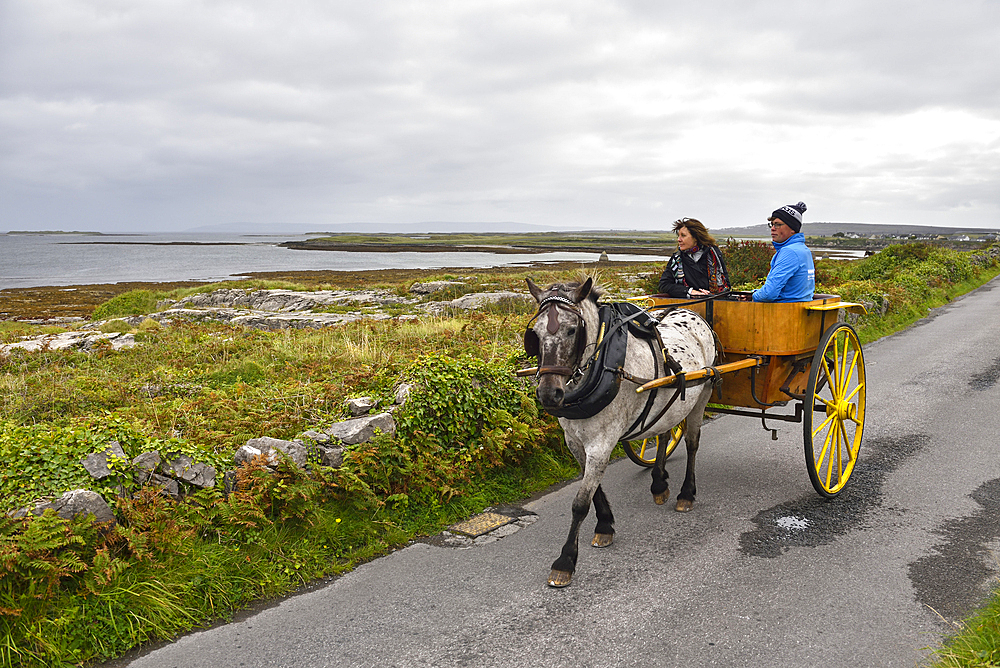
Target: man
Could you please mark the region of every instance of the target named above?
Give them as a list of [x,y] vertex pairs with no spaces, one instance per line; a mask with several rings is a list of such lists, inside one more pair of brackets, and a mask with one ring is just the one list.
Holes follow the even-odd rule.
[[794,205],[786,205],[774,211],[768,219],[773,244],[776,250],[764,286],[754,291],[751,298],[756,302],[790,302],[809,301],[813,299],[815,283],[815,271],[811,253],[805,245],[804,236],[800,231],[802,224],[802,214],[808,209],[802,201]]

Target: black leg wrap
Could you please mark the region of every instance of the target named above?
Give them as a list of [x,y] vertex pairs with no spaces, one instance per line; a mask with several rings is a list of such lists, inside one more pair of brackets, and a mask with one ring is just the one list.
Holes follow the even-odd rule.
[[652,472],[652,480],[650,490],[653,495],[661,494],[667,491],[669,487],[668,481],[666,477],[658,475],[658,471],[654,468]]
[[614,534],[614,517],[609,503],[601,487],[599,485],[593,497],[593,501],[598,521],[595,532],[599,534],[611,535]]
[[575,567],[577,558],[577,554],[575,553],[571,555],[561,554],[553,563],[551,569],[571,573],[575,572]]

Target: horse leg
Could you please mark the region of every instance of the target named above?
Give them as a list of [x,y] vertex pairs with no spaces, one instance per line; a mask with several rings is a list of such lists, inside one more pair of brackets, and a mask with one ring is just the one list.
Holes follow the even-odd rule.
[[686,475],[674,509],[678,512],[688,512],[692,510],[696,492],[695,475],[695,463],[700,437],[700,426],[694,427],[689,424],[685,434],[687,457]]
[[669,487],[668,480],[669,476],[666,470],[666,448],[668,444],[668,435],[663,435],[657,439],[657,454],[655,462],[651,470],[652,481],[650,490],[657,505],[663,505],[669,497]]
[[[572,518],[570,532],[558,558],[553,562],[548,584],[553,587],[564,587],[570,585],[577,561],[579,533],[581,525],[589,512],[591,503],[600,486],[600,481],[607,463],[607,456],[601,465],[597,465],[595,461],[587,457],[580,486],[572,504]],[[603,504],[607,510],[607,515],[610,516],[610,508],[602,490],[600,496],[603,501],[596,502],[599,508]],[[598,528],[602,527],[600,514]],[[610,529],[610,523],[606,526]]]
[[591,498],[581,482],[581,487],[573,501],[572,508],[572,518],[570,531],[567,539],[562,548],[560,556],[553,562],[548,582],[548,586],[561,588],[570,585],[578,557],[578,540],[580,526],[589,512]]
[[614,535],[614,519],[610,504],[605,495],[601,486],[599,485],[596,490],[593,499],[594,506],[598,520],[592,545],[599,548],[606,547],[612,544]]
[[704,411],[711,394],[707,392],[696,403],[695,410],[688,414],[686,426],[685,439],[687,456],[686,475],[674,509],[678,512],[688,512],[692,509],[696,493],[695,468],[697,452],[699,447],[701,426]]

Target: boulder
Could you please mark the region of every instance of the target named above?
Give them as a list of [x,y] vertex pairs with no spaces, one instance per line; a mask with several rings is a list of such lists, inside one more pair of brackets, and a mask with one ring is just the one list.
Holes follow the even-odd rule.
[[328,443],[331,439],[327,434],[313,430],[307,430],[301,434],[302,437],[310,440],[318,444]]
[[112,456],[124,460],[126,456],[120,444],[116,441],[111,441],[106,449],[102,451],[93,453],[80,460],[83,466],[94,479],[99,480],[110,476],[114,474],[109,465],[109,457]]
[[180,455],[169,461],[162,462],[159,467],[161,473],[200,488],[208,488],[215,486],[216,471],[214,467],[196,462],[186,455]]
[[250,440],[236,452],[234,459],[237,466],[259,455],[265,455],[268,466],[276,466],[282,457],[278,453],[282,453],[291,459],[294,464],[300,468],[305,468],[307,459],[307,453],[304,445],[300,440],[289,441],[267,437],[258,437]]
[[402,405],[406,403],[413,389],[413,385],[409,383],[402,383],[396,388],[394,400],[396,405]]
[[43,499],[35,502],[33,506],[20,509],[10,515],[16,519],[30,515],[42,515],[46,509],[51,509],[64,519],[70,519],[81,514],[93,514],[95,523],[112,523],[116,521],[113,511],[99,494],[89,490],[77,489],[64,493],[61,497],[51,500]]
[[395,419],[388,413],[384,412],[375,415],[360,417],[336,423],[326,430],[327,434],[345,444],[349,445],[368,442],[375,436],[375,430],[379,430],[383,433],[394,434],[396,429]]
[[343,447],[339,446],[326,447],[324,446],[318,446],[321,465],[333,468],[340,468],[343,464]]
[[181,496],[181,490],[177,480],[149,471],[136,471],[133,475],[133,480],[140,485],[149,485],[157,487],[165,494],[178,501]]
[[375,408],[379,403],[370,397],[364,396],[350,399],[345,402],[347,405],[351,415],[357,417],[369,414],[371,410]]
[[155,450],[154,451],[146,452],[139,455],[132,460],[132,465],[137,468],[149,472],[156,471],[160,465],[162,460],[159,451]]

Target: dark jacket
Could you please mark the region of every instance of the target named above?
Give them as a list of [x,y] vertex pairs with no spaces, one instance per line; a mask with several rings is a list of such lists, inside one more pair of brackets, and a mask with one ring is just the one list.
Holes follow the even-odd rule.
[[[707,247],[696,262],[689,253],[678,251],[673,254],[659,281],[658,288],[659,294],[665,294],[675,298],[688,298],[688,288],[709,290],[708,263],[709,252]],[[723,256],[718,247],[712,246],[721,262],[723,275],[727,285],[731,285]]]

